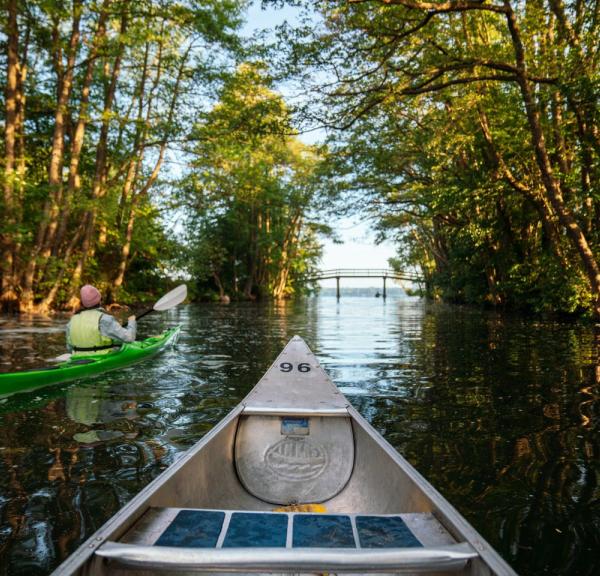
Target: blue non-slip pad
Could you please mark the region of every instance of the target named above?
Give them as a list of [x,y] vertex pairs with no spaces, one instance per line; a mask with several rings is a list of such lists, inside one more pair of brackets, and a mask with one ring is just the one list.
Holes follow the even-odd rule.
[[173,521],[156,542],[155,545],[162,546],[190,547],[213,548],[216,546],[221,530],[225,516],[225,512],[213,511],[207,511],[185,510],[179,512]]
[[355,548],[355,543],[350,518],[347,516],[329,515],[322,514],[312,515],[303,515],[294,516],[293,547],[310,547]]
[[395,516],[388,517],[382,516],[356,516],[356,522],[357,530],[360,542],[361,548],[390,548],[413,547],[421,547],[422,545],[406,525],[402,518]]
[[228,530],[222,547],[285,547],[287,534],[288,514],[233,513],[230,522]]
[[[274,513],[252,513],[236,512],[232,514],[222,547],[286,547],[288,514]],[[225,515],[222,511],[183,510],[179,512],[172,522],[155,543],[158,546],[214,548],[221,532]],[[319,514],[298,514],[293,516],[293,547],[355,548],[355,544],[350,517],[343,515]],[[355,521],[361,548],[385,548],[418,547],[422,545],[399,516],[356,516]]]

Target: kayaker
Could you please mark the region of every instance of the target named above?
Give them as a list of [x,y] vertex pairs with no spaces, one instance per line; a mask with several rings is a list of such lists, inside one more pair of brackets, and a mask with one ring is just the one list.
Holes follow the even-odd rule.
[[73,316],[68,323],[66,331],[67,349],[74,354],[81,353],[106,353],[123,342],[134,342],[136,334],[136,319],[135,315],[129,316],[127,327],[123,327],[116,319],[100,307],[101,299],[101,292],[92,285],[86,285],[81,288],[80,295],[81,307]]

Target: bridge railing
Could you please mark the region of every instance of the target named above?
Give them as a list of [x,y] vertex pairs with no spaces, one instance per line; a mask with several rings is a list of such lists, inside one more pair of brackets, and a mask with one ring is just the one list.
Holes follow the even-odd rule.
[[368,278],[372,277],[398,279],[419,282],[423,280],[418,274],[409,272],[398,272],[391,269],[331,269],[327,270],[320,270],[306,276],[305,280],[318,280],[349,277],[356,278]]

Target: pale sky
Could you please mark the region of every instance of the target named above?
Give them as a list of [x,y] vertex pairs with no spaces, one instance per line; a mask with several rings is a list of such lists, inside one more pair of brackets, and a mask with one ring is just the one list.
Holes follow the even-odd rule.
[[[324,240],[324,253],[321,266],[322,270],[338,268],[389,268],[388,259],[396,254],[393,244],[387,242],[376,246],[372,234],[367,223],[361,223],[356,220],[344,219],[332,224],[337,227],[338,235],[344,244],[335,244],[329,240]],[[251,36],[255,31],[269,29],[285,21],[294,22],[297,13],[297,9],[287,6],[279,10],[269,7],[262,11],[259,0],[251,5],[248,11],[247,22],[243,30],[244,34]],[[378,285],[377,279],[344,279],[343,285],[349,287],[373,286]],[[299,137],[308,143],[315,143],[315,133],[304,135]],[[322,282],[323,286],[335,285],[335,280]]]
[[[338,229],[340,237],[344,240],[344,244],[335,244],[329,240],[324,241],[324,253],[321,266],[322,270],[341,268],[358,269],[356,268],[384,269],[389,268],[388,259],[395,255],[395,248],[391,243],[385,242],[376,246],[372,234],[367,223],[358,223],[347,220],[340,220]],[[349,287],[356,287],[375,286],[379,284],[379,280],[354,278],[354,279],[343,279],[343,285]],[[321,286],[335,286],[335,280],[321,282]]]

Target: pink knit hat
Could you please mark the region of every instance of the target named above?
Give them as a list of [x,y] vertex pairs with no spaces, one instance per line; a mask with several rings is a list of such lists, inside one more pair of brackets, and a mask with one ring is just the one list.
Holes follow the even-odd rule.
[[90,308],[95,306],[99,304],[101,300],[101,295],[98,289],[93,286],[88,284],[89,285],[85,285],[81,288],[80,295],[81,303],[84,308]]

